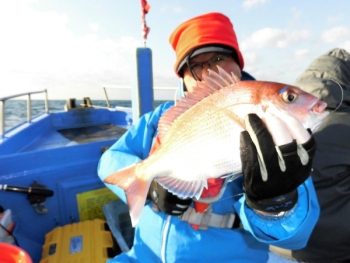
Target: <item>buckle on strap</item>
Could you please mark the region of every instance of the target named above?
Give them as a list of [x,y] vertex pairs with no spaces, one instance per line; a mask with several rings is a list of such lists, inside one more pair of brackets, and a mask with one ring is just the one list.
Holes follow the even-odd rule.
[[206,230],[209,226],[213,227],[224,228],[233,228],[236,220],[237,215],[233,213],[228,213],[224,215],[220,215],[212,213],[211,205],[208,210],[204,213],[200,213],[195,211],[194,207],[189,207],[181,217],[180,219],[183,221],[187,221],[189,223],[193,225],[197,225],[199,229]]

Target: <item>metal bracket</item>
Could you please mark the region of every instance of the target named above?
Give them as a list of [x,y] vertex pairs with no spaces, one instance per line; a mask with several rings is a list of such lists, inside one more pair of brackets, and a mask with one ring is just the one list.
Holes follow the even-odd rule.
[[34,189],[37,191],[33,191],[29,190],[28,193],[28,199],[36,212],[40,214],[46,214],[49,210],[44,206],[46,198],[53,195],[52,191],[47,189],[46,186],[39,184],[35,181],[34,182],[29,189]]

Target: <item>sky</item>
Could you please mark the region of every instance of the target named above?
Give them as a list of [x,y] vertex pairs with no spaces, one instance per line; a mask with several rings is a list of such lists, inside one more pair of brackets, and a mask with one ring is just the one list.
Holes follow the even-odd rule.
[[[88,96],[92,99],[103,99],[104,95],[102,87],[106,87],[110,99],[130,99],[133,67],[137,48],[144,47],[141,26],[141,5],[139,0],[0,0],[0,98],[12,94],[47,89],[49,99],[57,99],[80,98]],[[195,16],[210,12],[220,12],[229,17],[234,26],[245,62],[245,70],[257,79],[294,84],[295,80],[309,65],[317,57],[336,47],[344,48],[350,53],[350,0],[320,0],[314,1],[292,0],[147,0],[151,8],[146,17],[147,24],[150,28],[146,46],[152,50],[153,87],[177,87],[178,79],[173,70],[175,55],[168,41],[171,32],[181,23]],[[155,99],[173,99],[173,90],[160,94],[155,91]]]

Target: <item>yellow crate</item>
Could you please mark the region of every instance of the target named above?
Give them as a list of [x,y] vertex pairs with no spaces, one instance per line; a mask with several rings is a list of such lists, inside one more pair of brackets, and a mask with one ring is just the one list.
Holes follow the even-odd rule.
[[65,226],[55,228],[55,229],[45,235],[45,243],[43,246],[42,258],[40,263],[88,263],[105,262],[108,258],[108,250],[113,252],[113,240],[110,231],[105,230],[105,221],[100,219],[96,219],[77,223],[70,224]]

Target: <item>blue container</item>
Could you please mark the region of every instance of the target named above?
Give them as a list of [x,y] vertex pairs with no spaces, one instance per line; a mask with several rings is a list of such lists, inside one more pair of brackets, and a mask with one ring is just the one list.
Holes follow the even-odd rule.
[[129,209],[127,205],[123,201],[119,200],[115,200],[105,204],[103,207],[103,211],[106,218],[107,223],[111,231],[113,236],[117,242],[122,252],[128,252],[133,245],[134,233],[135,229],[132,227],[131,220],[129,213]]

